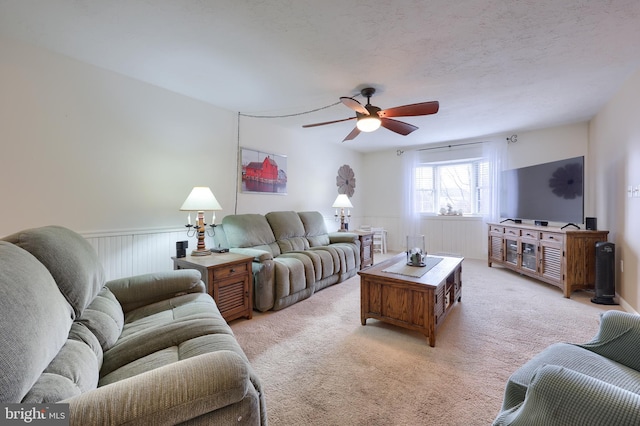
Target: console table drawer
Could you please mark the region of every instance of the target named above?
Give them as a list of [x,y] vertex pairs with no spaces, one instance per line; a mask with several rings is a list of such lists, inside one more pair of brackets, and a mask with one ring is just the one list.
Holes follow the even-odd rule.
[[495,234],[503,234],[505,229],[504,226],[490,225],[489,230],[490,233]]
[[539,233],[539,232],[531,230],[526,229],[522,229],[524,230],[521,230],[521,236],[530,240],[538,240],[540,236]]
[[214,279],[224,279],[235,276],[240,275],[246,274],[248,271],[248,267],[247,263],[238,264],[227,266],[215,268],[213,271],[213,275]]
[[504,232],[505,236],[510,237],[508,236],[515,237],[519,237],[521,234],[521,229],[517,228],[504,227]]
[[551,242],[555,242],[561,244],[564,242],[564,235],[559,234],[555,233],[543,232],[541,234],[541,240],[544,241]]

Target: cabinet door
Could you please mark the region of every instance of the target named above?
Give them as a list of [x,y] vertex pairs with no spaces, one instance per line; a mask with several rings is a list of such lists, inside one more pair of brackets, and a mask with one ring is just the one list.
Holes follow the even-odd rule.
[[544,278],[555,281],[558,284],[562,284],[564,272],[563,269],[563,255],[562,251],[563,246],[562,242],[544,240],[540,242],[540,268],[539,272]]
[[519,253],[518,248],[519,244],[519,240],[515,239],[505,238],[505,262],[517,267],[519,267],[520,262],[519,261]]
[[505,262],[516,267],[520,267],[520,252],[519,248],[520,242],[520,234],[521,230],[518,228],[505,227],[504,230],[505,247],[504,245],[505,258]]
[[245,315],[250,317],[252,310],[249,290],[251,262],[244,262],[242,263],[228,264],[217,267],[211,270],[212,277],[209,278],[213,283],[213,296],[222,315],[227,322]]
[[528,270],[532,272],[538,272],[538,249],[538,240],[529,240],[524,238],[520,240],[520,249],[521,267]]
[[216,303],[222,315],[226,321],[230,321],[239,317],[247,315],[251,308],[249,305],[249,299],[248,276],[244,275],[226,279],[216,282],[218,297]]
[[490,261],[502,262],[504,259],[503,239],[502,236],[490,235],[489,238],[489,255]]

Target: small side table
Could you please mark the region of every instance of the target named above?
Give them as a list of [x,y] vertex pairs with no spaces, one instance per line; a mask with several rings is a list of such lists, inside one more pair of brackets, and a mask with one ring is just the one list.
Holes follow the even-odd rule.
[[195,269],[200,271],[208,292],[214,299],[224,319],[228,322],[241,317],[252,318],[253,293],[252,276],[252,265],[253,257],[232,253],[214,253],[207,256],[193,256],[189,255],[183,258],[172,257],[175,269]]
[[374,252],[373,251],[373,232],[359,230],[349,231],[348,232],[355,233],[359,237],[360,245],[360,269],[370,266],[372,266],[374,262],[373,259]]

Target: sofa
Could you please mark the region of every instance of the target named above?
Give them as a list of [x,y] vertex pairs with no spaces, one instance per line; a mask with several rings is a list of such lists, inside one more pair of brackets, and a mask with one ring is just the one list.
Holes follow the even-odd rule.
[[251,214],[229,215],[224,217],[221,224],[215,228],[215,244],[232,252],[247,255],[254,258],[252,269],[254,280],[254,308],[260,311],[279,310],[311,296],[314,292],[343,281],[355,275],[360,267],[360,243],[357,234],[345,232],[328,232],[322,215],[318,211],[307,212],[279,211],[265,214]]
[[590,342],[583,344],[556,343],[542,351],[511,375],[506,386],[502,408],[493,425],[581,425],[640,425],[640,316],[618,311],[608,311],[602,314],[599,331]]
[[2,321],[0,332],[0,400],[4,403],[42,404],[68,403],[70,425],[133,425],[216,424],[267,425],[265,399],[260,381],[213,300],[206,292],[197,270],[182,270],[143,275],[105,282],[103,269],[93,248],[82,236],[66,228],[55,225],[21,231],[0,240],[0,309]]

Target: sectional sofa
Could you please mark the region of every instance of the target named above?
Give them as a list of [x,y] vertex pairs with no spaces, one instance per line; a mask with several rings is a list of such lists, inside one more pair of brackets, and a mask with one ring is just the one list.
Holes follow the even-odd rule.
[[180,270],[113,280],[105,283],[103,270],[91,245],[81,236],[66,228],[49,226],[19,232],[0,240],[0,384],[0,402],[46,404],[61,402],[69,404],[70,425],[147,425],[202,424],[267,425],[267,416],[261,383],[213,300],[205,291],[199,272],[195,270]]
[[309,297],[315,292],[326,287],[343,281],[355,275],[360,267],[360,244],[357,234],[342,232],[328,233],[323,215],[316,211],[309,212],[279,211],[264,215],[256,214],[229,215],[224,217],[221,224],[215,228],[215,241],[218,246],[228,248],[232,252],[253,256],[254,296],[254,308],[260,311],[279,310]]

